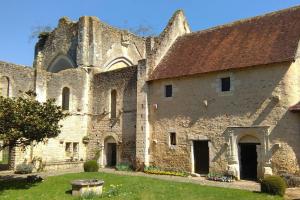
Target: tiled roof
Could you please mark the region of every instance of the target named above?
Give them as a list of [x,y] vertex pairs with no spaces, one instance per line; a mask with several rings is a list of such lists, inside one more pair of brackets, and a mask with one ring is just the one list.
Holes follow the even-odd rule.
[[289,108],[290,111],[295,112],[299,112],[300,110],[300,102],[298,102],[298,103],[290,107]]
[[202,31],[187,34],[178,38],[150,76],[149,80],[153,80],[178,77],[204,73],[224,70],[241,68],[260,65],[294,60],[300,37],[300,6],[299,6],[244,20]]

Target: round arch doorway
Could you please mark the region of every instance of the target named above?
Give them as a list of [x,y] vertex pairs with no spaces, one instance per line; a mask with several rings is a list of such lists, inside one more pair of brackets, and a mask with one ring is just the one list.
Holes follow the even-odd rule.
[[260,144],[259,140],[255,137],[250,135],[247,135],[242,137],[239,141],[239,153],[240,171],[240,175],[241,179],[252,180],[257,180],[258,174],[258,164],[259,156],[258,152],[260,145]]
[[104,142],[104,166],[107,167],[112,167],[116,166],[117,162],[117,145],[116,140],[112,137],[110,136],[106,138]]

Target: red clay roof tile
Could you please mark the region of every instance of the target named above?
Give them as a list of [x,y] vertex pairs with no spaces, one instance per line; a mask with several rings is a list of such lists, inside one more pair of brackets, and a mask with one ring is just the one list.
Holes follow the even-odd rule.
[[187,34],[178,38],[150,76],[148,80],[153,80],[178,77],[217,71],[260,65],[294,60],[300,37],[300,6],[299,6],[261,16],[239,21],[229,24],[198,32]]
[[298,102],[298,103],[290,107],[289,108],[290,111],[295,112],[299,112],[300,110],[300,102]]

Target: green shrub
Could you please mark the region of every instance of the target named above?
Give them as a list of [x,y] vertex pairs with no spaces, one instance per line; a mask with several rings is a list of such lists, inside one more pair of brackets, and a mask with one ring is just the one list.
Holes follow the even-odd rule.
[[16,173],[17,174],[28,174],[32,173],[33,168],[34,167],[30,164],[23,163],[16,166],[15,174]]
[[99,166],[96,160],[89,160],[91,161],[86,161],[84,164],[84,171],[87,172],[97,172],[99,170]]
[[267,176],[269,177],[264,178],[261,183],[261,190],[262,192],[274,195],[277,195],[284,196],[286,188],[286,184],[284,180],[284,179],[279,176]]
[[132,167],[128,164],[126,163],[120,163],[116,165],[116,170],[119,171],[132,171]]

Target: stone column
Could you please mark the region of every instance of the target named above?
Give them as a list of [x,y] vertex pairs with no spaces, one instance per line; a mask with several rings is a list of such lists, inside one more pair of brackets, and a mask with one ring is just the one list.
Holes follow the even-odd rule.
[[35,91],[37,95],[37,97],[36,97],[39,102],[45,102],[47,99],[47,72],[43,70],[42,61],[44,59],[42,53],[38,52],[36,58],[34,65],[36,70],[35,73]]
[[239,161],[238,160],[238,150],[236,142],[236,138],[234,134],[233,130],[230,130],[227,144],[228,152],[228,173],[234,176],[238,179],[240,179]]
[[148,166],[150,161],[149,154],[149,148],[150,144],[149,140],[150,134],[148,116],[149,105],[148,98],[148,83],[146,82],[147,78],[147,65],[146,60],[142,60],[138,62],[137,75],[137,111],[136,116],[137,114],[136,129],[136,161],[139,168],[143,165]]
[[77,56],[77,65],[80,66],[88,66],[89,64],[89,21],[89,17],[84,16],[80,18],[78,22],[78,37]]
[[101,29],[99,20],[95,17],[90,17],[84,16],[79,19],[78,26],[78,36],[77,57],[77,65],[80,66],[97,66],[99,67],[100,62],[102,58],[101,49]]
[[269,137],[269,130],[267,129],[265,130],[263,130],[264,144],[264,146],[262,146],[263,154],[262,153],[263,157],[261,160],[261,163],[263,163],[262,169],[262,173],[264,177],[271,175],[273,175],[272,165],[270,160],[271,156]]

